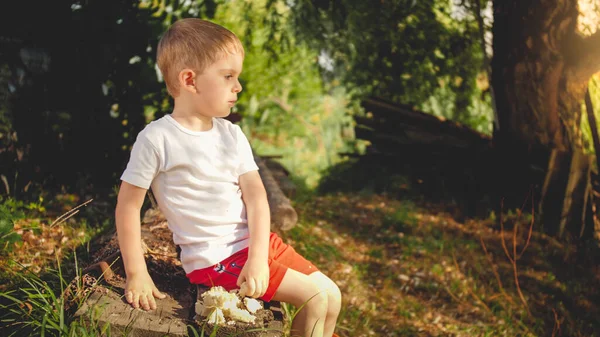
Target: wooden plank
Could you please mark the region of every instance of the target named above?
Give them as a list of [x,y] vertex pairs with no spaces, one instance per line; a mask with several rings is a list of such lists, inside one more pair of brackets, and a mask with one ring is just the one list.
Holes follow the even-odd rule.
[[110,335],[126,335],[132,337],[188,336],[187,325],[191,323],[190,319],[193,310],[191,297],[184,297],[174,298],[169,295],[164,299],[157,300],[157,309],[150,312],[132,308],[121,296],[111,289],[98,285],[82,306],[76,312],[75,317],[82,317],[89,323],[100,327],[110,324]]

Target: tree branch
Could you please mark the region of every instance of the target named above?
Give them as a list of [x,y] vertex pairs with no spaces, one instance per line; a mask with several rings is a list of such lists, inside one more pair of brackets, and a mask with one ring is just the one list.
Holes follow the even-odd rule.
[[573,70],[575,79],[587,82],[591,76],[600,70],[600,30],[587,38],[577,34],[573,34],[573,37],[567,45],[566,58],[569,65]]

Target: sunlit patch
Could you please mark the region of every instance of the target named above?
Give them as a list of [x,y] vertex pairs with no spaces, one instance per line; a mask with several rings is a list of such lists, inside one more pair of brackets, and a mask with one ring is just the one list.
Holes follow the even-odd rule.
[[600,24],[600,0],[578,0],[579,13],[577,24],[578,32],[586,36],[592,35],[597,31]]

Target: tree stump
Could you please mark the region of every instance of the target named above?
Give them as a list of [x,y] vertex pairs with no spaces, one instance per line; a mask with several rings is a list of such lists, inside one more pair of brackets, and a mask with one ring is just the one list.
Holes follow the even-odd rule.
[[172,240],[172,235],[165,221],[158,221],[152,218],[153,210],[148,210],[145,215],[141,230],[143,247],[149,272],[158,289],[168,296],[164,299],[156,299],[157,309],[150,311],[132,308],[124,299],[125,275],[118,245],[116,233],[100,239],[100,248],[93,254],[94,258],[92,264],[82,271],[95,275],[100,281],[92,288],[91,293],[84,303],[75,313],[75,317],[81,317],[93,326],[101,326],[109,325],[111,334],[134,336],[188,336],[188,325],[193,325],[193,306],[195,302],[195,287],[189,283],[178,259],[176,247]]
[[147,312],[140,309],[135,309],[125,302],[122,295],[123,289],[118,287],[118,292],[108,287],[98,286],[90,295],[81,308],[77,311],[76,316],[81,316],[93,326],[102,327],[106,325],[110,325],[110,335],[138,337],[188,336],[188,326],[192,322],[188,319],[190,312],[190,308],[192,304],[191,298],[186,296],[176,298],[167,293],[167,297],[157,301],[157,309]]

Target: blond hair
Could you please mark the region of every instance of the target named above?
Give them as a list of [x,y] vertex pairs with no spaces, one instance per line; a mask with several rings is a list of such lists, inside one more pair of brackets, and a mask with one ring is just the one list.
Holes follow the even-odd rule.
[[244,50],[241,42],[236,35],[227,29],[217,24],[204,20],[193,18],[187,18],[176,21],[163,35],[158,43],[157,54],[157,63],[165,82],[169,94],[176,98],[179,94],[178,74],[185,68],[190,68],[198,74],[202,73],[204,69],[227,54],[240,53],[244,57]]

